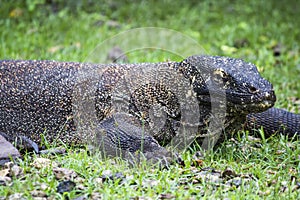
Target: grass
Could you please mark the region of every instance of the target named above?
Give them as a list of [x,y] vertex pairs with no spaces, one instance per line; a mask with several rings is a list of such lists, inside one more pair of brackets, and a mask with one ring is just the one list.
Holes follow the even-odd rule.
[[[299,3],[295,1],[202,1],[176,2],[168,0],[158,2],[154,1],[116,1],[106,0],[101,3],[79,0],[66,3],[58,0],[51,4],[44,1],[12,1],[0,1],[0,59],[42,59],[64,61],[86,61],[91,58],[91,54],[105,40],[130,29],[142,27],[160,27],[174,30],[187,36],[197,42],[207,54],[242,58],[257,65],[262,75],[273,83],[278,99],[276,106],[299,113],[300,84],[299,80],[300,70],[299,42],[300,38]],[[192,153],[188,152],[184,155],[185,166],[173,165],[168,170],[146,165],[131,167],[124,161],[116,159],[100,159],[97,155],[89,156],[85,150],[74,154],[78,149],[68,148],[67,156],[44,156],[60,164],[61,167],[72,169],[84,180],[82,189],[73,190],[65,195],[71,198],[85,194],[95,195],[99,193],[105,199],[138,198],[152,199],[163,198],[162,194],[180,199],[198,198],[209,199],[299,199],[299,190],[290,191],[299,184],[300,162],[299,141],[291,142],[280,136],[258,142],[254,142],[242,137],[237,141],[228,141],[214,152],[205,154],[201,159],[203,163],[199,166],[192,166]],[[25,170],[22,178],[14,178],[11,186],[0,186],[0,196],[7,197],[12,194],[23,193],[26,198],[32,198],[31,190],[39,190],[43,182],[48,186],[43,191],[50,197],[56,199],[64,198],[55,191],[58,184],[51,167],[39,170],[30,165],[38,157],[29,153],[19,165]],[[254,178],[238,187],[224,184],[214,187],[214,183],[203,181],[197,181],[196,171],[206,167],[211,167],[222,171],[228,167],[240,174],[252,174]],[[128,55],[130,62],[156,62],[168,60],[180,60],[182,55],[176,55],[168,51],[153,48],[130,52]],[[109,181],[102,183],[94,182],[108,169],[111,173],[122,172],[126,181]],[[194,47],[187,47],[179,43],[183,53]],[[280,49],[277,56],[274,50],[276,47]],[[159,39],[159,43],[168,42]],[[187,184],[182,180],[187,179]]]

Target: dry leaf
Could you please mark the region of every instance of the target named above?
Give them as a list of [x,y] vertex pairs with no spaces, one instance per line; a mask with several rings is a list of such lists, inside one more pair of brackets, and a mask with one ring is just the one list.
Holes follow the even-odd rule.
[[59,165],[55,162],[50,160],[51,159],[41,158],[37,158],[33,161],[32,166],[33,166],[38,169],[39,169],[52,166],[52,167],[56,167]]

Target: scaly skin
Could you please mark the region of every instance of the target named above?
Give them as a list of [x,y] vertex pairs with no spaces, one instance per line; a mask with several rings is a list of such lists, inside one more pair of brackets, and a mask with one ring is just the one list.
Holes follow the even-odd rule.
[[[35,142],[40,143],[42,134],[48,141],[60,140],[67,143],[84,143],[92,139],[103,148],[109,149],[104,152],[114,156],[117,150],[121,150],[121,153],[141,151],[150,159],[167,156],[168,152],[160,145],[169,142],[178,132],[182,115],[179,100],[170,87],[159,81],[165,78],[163,73],[156,81],[149,78],[148,83],[132,89],[128,99],[122,97],[128,108],[128,116],[112,109],[112,93],[122,79],[128,75],[138,83],[139,78],[148,73],[137,69],[161,69],[167,72],[173,71],[180,75],[191,87],[190,93],[195,95],[199,106],[199,120],[190,126],[196,126],[201,134],[206,134],[205,128],[208,124],[212,106],[214,101],[226,105],[225,122],[225,127],[228,132],[239,129],[244,123],[252,128],[254,123],[263,126],[269,134],[280,131],[291,136],[300,132],[299,121],[299,116],[276,108],[269,109],[274,105],[276,98],[271,84],[260,76],[255,65],[237,59],[209,56],[192,56],[181,62],[101,65],[48,61],[0,61],[0,78],[1,82],[0,95],[0,132],[4,133],[11,140],[18,136],[24,136]],[[76,101],[81,102],[80,97],[88,91],[93,103],[92,107],[96,110],[95,119],[96,124],[92,131],[78,130],[78,119],[86,120],[89,116],[77,116],[87,108],[82,105],[82,110],[77,110]],[[160,129],[156,130],[157,124],[152,121],[150,109],[158,105],[158,111],[163,110],[165,123]],[[79,75],[86,68],[91,71],[93,91],[85,87]],[[217,97],[223,91],[227,98],[211,99],[211,95]],[[287,126],[287,131],[282,131],[277,124]],[[261,112],[264,114],[254,114]]]

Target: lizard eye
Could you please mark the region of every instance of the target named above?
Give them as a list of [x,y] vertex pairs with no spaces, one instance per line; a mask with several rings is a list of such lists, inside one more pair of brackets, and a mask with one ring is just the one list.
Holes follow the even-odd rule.
[[227,82],[228,78],[228,74],[222,69],[216,69],[213,73],[214,81],[218,82],[219,83],[224,82],[222,83]]
[[250,93],[254,94],[260,91],[255,87],[254,86],[250,86],[248,89]]

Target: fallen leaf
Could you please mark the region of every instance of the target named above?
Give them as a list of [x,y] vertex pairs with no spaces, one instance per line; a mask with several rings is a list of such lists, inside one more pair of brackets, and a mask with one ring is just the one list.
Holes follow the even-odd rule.
[[167,193],[165,194],[160,194],[159,199],[175,199],[176,196],[172,194]]
[[13,180],[11,178],[6,176],[7,177],[4,177],[0,176],[0,186],[6,186]]
[[8,169],[2,169],[4,170],[0,170],[0,177],[6,177],[9,173],[10,170]]
[[39,169],[52,166],[52,167],[56,167],[59,165],[55,162],[50,160],[51,159],[43,158],[37,158],[33,161],[32,166],[33,166],[38,169]]
[[34,190],[29,193],[34,197],[47,197],[47,194],[45,192],[38,190]]
[[22,168],[17,165],[13,165],[10,169],[9,175],[12,177],[19,177],[24,174],[23,168]]
[[56,179],[61,180],[66,180],[75,179],[73,178],[77,177],[77,175],[75,171],[70,169],[64,168],[55,167],[54,169],[53,167],[53,172],[56,178]]
[[222,172],[221,177],[223,178],[227,178],[225,179],[232,178],[238,176],[236,172],[229,168],[227,168]]

